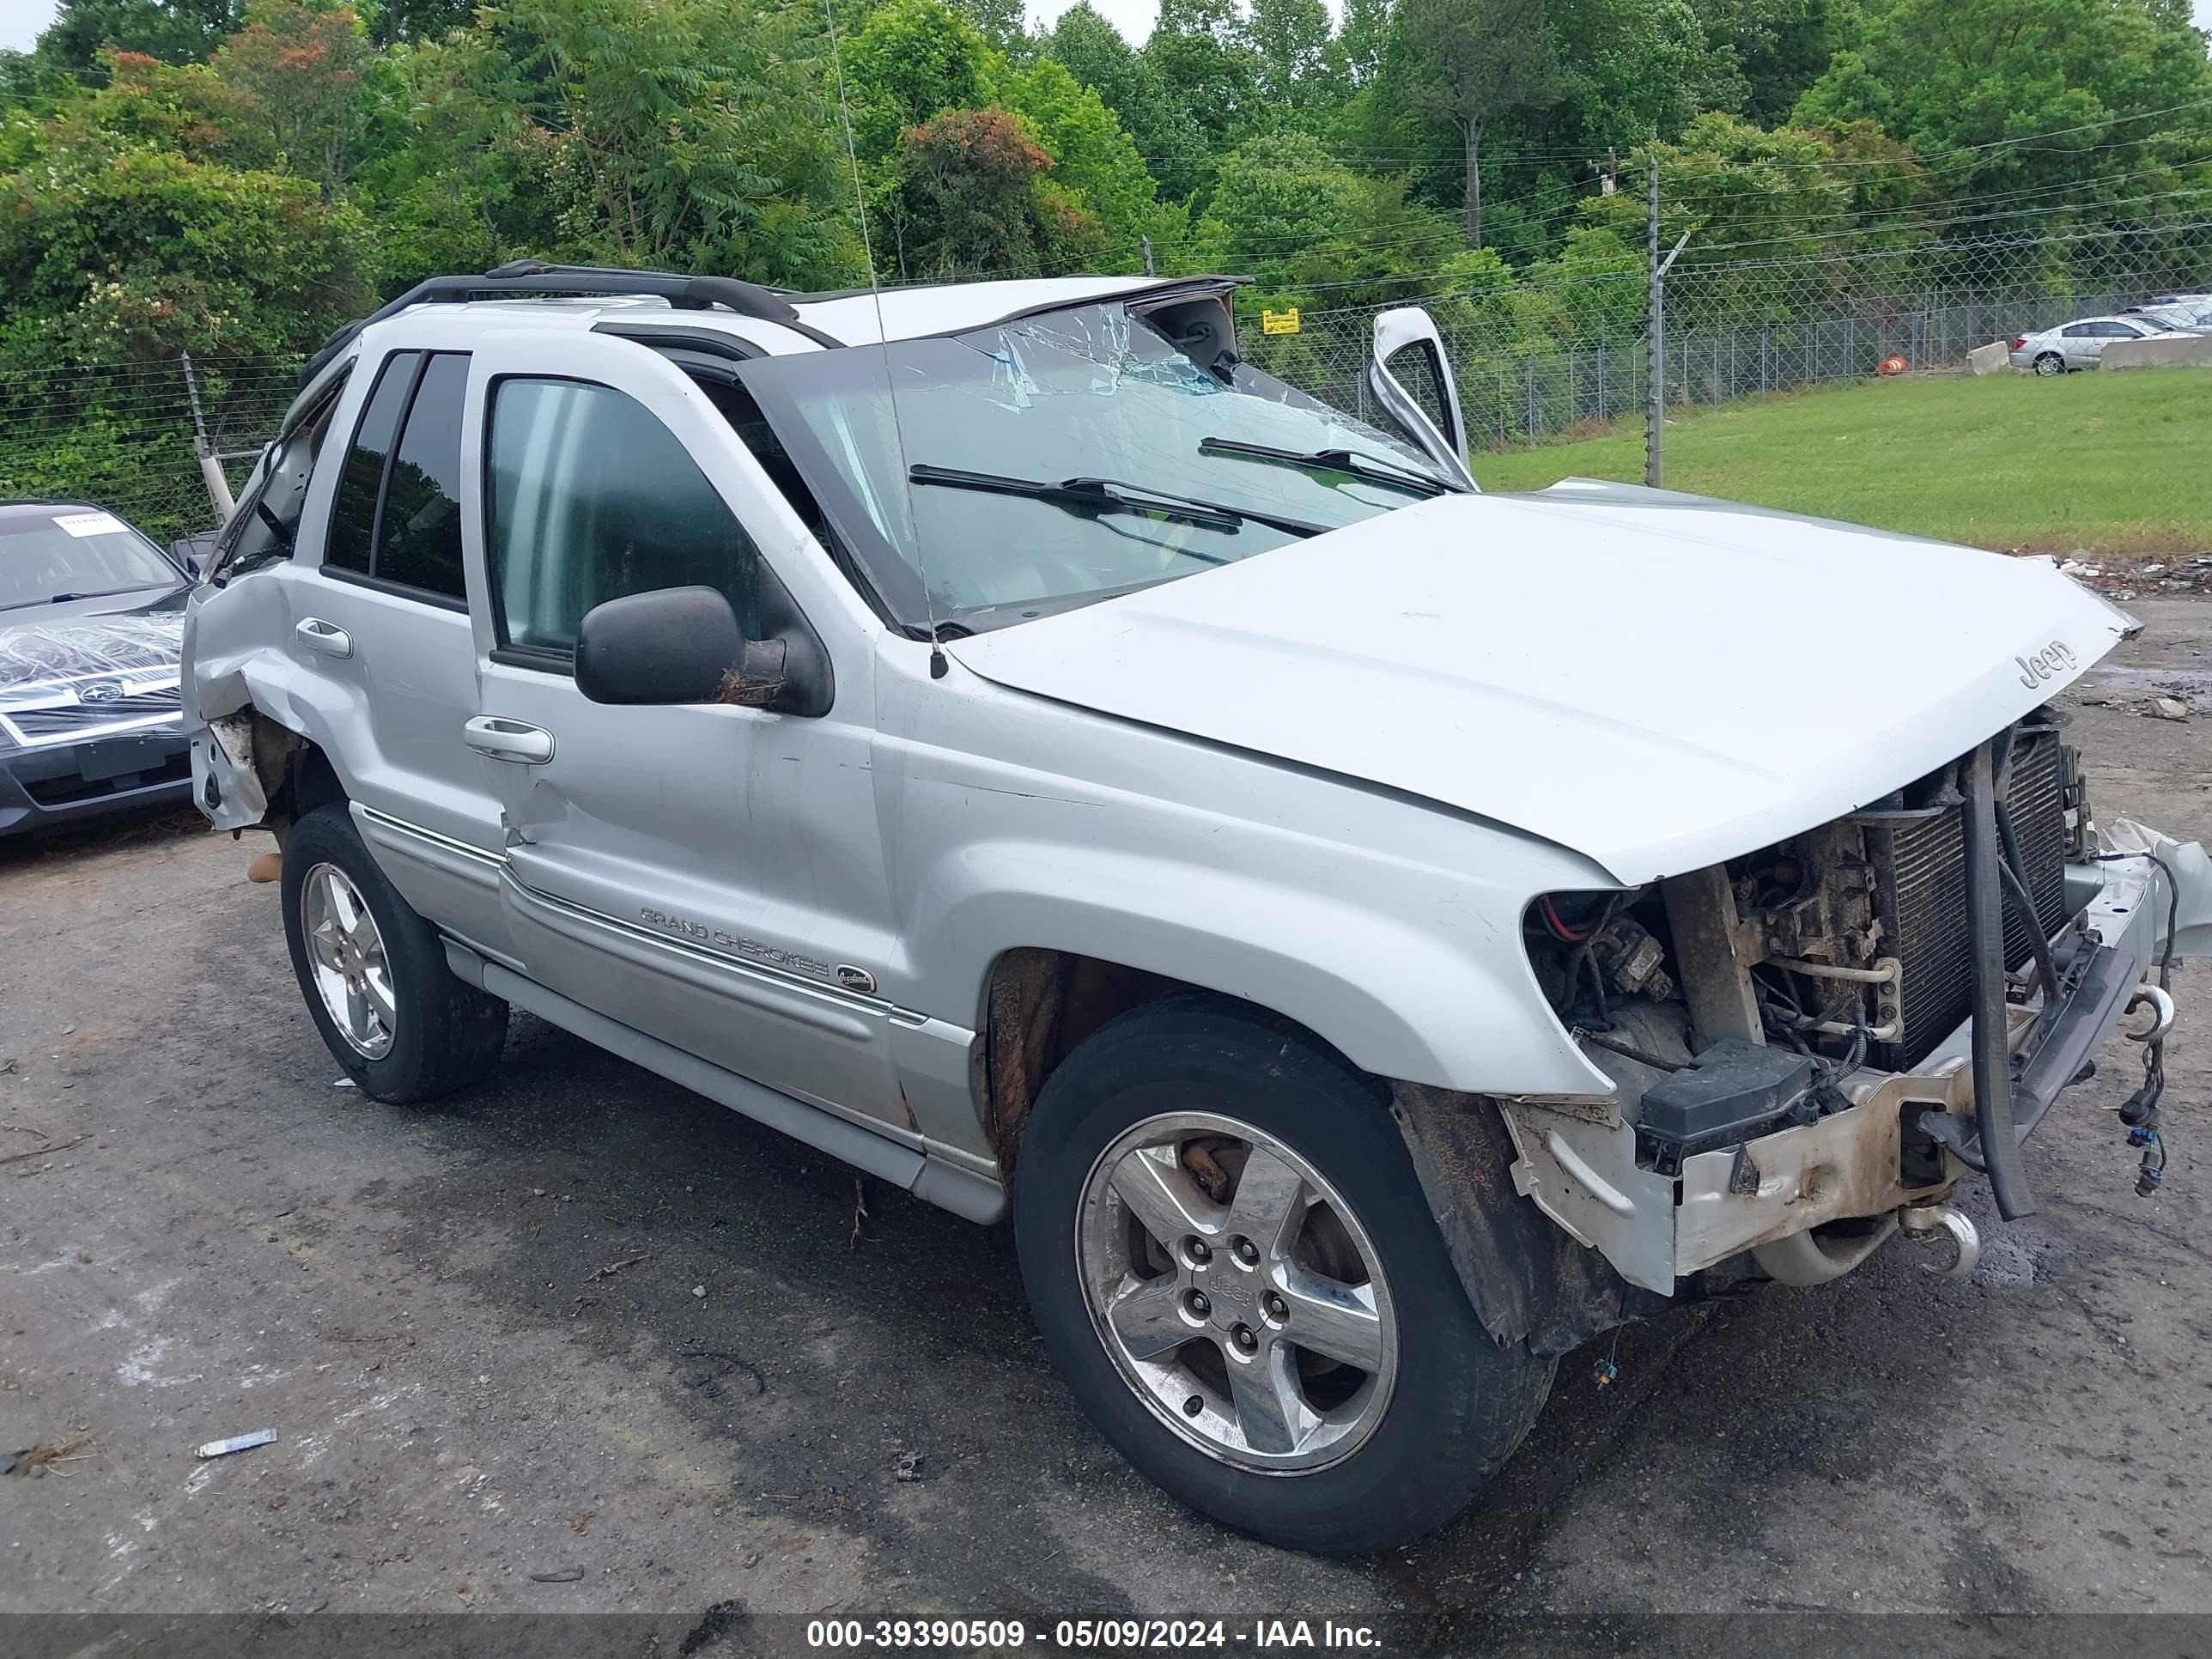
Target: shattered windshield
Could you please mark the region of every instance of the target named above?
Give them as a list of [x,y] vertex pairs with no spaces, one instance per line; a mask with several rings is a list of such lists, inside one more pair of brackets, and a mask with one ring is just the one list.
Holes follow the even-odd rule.
[[1001,625],[1232,562],[1455,487],[1414,449],[1241,364],[1224,381],[1120,303],[1073,307],[963,334],[755,361],[740,370],[843,540],[897,620],[918,628],[927,615],[973,628]]

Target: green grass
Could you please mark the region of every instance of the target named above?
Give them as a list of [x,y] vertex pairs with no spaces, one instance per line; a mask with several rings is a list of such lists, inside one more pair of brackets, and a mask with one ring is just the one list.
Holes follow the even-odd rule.
[[[2212,369],[2175,368],[2077,374],[2045,381],[2013,374],[1868,381],[1741,401],[1715,410],[1671,409],[1665,434],[1665,483],[1668,488],[1996,549],[2056,552],[2165,553],[2212,550]],[[1641,421],[1587,440],[1475,457],[1474,473],[1486,490],[1534,490],[1570,475],[1641,481],[1644,439]]]

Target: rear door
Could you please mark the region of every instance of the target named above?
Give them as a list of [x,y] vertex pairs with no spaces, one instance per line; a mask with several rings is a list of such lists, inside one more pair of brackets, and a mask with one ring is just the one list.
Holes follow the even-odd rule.
[[301,570],[293,591],[291,650],[301,666],[332,693],[328,714],[364,838],[409,902],[442,927],[489,948],[501,945],[505,921],[496,884],[501,836],[499,802],[458,729],[476,704],[476,653],[466,598],[461,511],[462,422],[469,362],[467,353],[399,350],[356,368],[354,380],[368,387],[352,423],[324,528],[320,562]]
[[580,1003],[757,1081],[833,1109],[903,1127],[890,1056],[890,1006],[875,992],[891,942],[890,905],[872,781],[872,687],[841,678],[830,712],[818,719],[735,706],[610,707],[586,700],[572,677],[577,625],[592,605],[629,593],[701,583],[725,592],[750,637],[762,636],[762,597],[777,558],[797,559],[803,532],[728,422],[686,374],[647,348],[611,336],[526,331],[487,339],[472,366],[469,396],[484,579],[478,608],[480,707],[469,738],[506,809],[508,933],[529,976]]

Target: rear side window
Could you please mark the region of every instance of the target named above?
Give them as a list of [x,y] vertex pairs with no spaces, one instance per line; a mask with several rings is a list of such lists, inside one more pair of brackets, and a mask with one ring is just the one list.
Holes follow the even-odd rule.
[[401,352],[386,359],[362,416],[337,489],[324,565],[441,599],[460,600],[465,592],[459,505],[462,407],[468,361],[466,354]]
[[712,586],[728,597],[748,637],[758,637],[758,555],[738,520],[675,435],[640,403],[611,388],[573,381],[518,377],[500,381],[492,401],[488,457],[487,532],[495,623],[501,645],[538,655],[571,657],[583,614],[608,599],[662,587]]
[[422,353],[401,352],[386,358],[360,421],[338,483],[324,561],[325,566],[368,574],[377,510],[386,470],[406,399],[420,366]]
[[459,495],[462,405],[469,366],[464,354],[442,353],[431,356],[417,382],[390,471],[380,524],[372,574],[388,580],[458,599],[464,595]]

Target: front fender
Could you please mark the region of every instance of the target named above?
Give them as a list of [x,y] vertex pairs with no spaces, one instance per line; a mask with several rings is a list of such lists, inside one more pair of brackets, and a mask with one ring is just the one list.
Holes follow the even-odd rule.
[[1082,954],[1249,1000],[1306,1025],[1368,1073],[1453,1090],[1505,1094],[1609,1095],[1612,1085],[1577,1051],[1541,994],[1522,940],[1522,915],[1536,892],[1613,884],[1593,865],[1565,849],[1408,800],[1116,723],[1055,716],[1029,701],[981,687],[954,731],[927,746],[891,741],[879,748],[877,775],[892,855],[902,951],[886,989],[906,1006],[969,1028],[979,1025],[991,967],[1004,951],[1028,946]]

